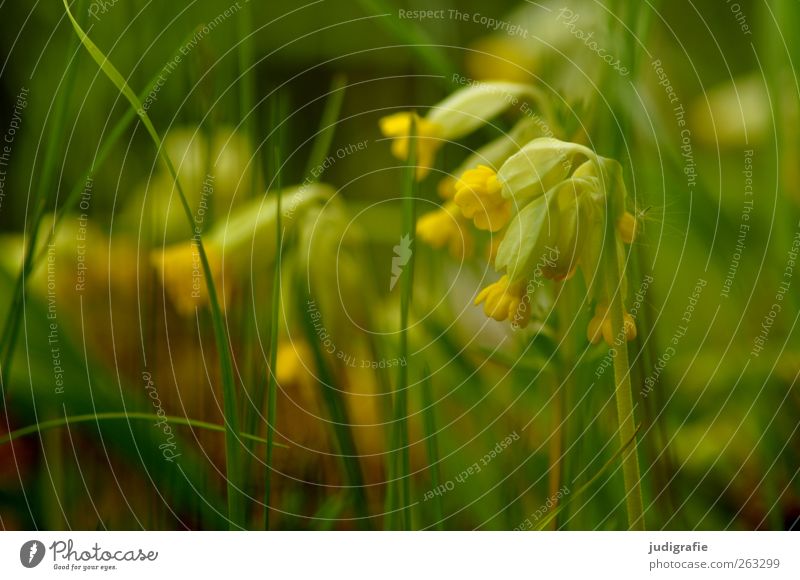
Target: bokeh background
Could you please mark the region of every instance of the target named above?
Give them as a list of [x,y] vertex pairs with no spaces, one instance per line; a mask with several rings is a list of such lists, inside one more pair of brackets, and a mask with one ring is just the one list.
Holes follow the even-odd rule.
[[[588,144],[600,154],[620,159],[641,232],[626,258],[630,310],[636,299],[637,339],[629,344],[646,525],[653,529],[793,529],[800,519],[800,421],[798,313],[800,211],[798,80],[800,9],[796,1],[500,1],[255,1],[74,0],[70,6],[78,22],[139,95],[175,166],[208,245],[220,261],[224,324],[232,357],[238,437],[235,501],[244,510],[234,526],[252,529],[622,529],[627,528],[612,374],[606,345],[589,345],[585,329],[593,311],[580,281],[546,286],[532,325],[521,332],[487,318],[471,303],[479,289],[497,278],[486,255],[492,240],[476,235],[473,251],[459,257],[414,241],[413,286],[391,287],[393,259],[403,236],[404,169],[377,128],[380,117],[402,110],[425,110],[471,81],[503,80],[533,84],[545,95],[555,136]],[[166,261],[162,250],[186,244],[192,235],[175,188],[144,126],[78,39],[61,2],[0,3],[0,186],[0,307],[3,323],[0,441],[0,526],[4,529],[216,529],[230,527],[224,423],[230,420],[209,307],[185,299],[186,260]],[[436,187],[473,150],[513,127],[514,111],[439,152],[435,171],[415,189],[417,217],[442,204]],[[274,205],[280,188],[283,203],[305,198],[282,212],[286,233],[278,259]],[[401,296],[412,294],[406,346],[402,346]],[[17,294],[24,254],[32,249],[35,259]]]

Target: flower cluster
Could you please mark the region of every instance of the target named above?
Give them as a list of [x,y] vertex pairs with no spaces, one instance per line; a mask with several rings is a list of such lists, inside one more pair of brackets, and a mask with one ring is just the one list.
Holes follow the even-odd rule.
[[[528,291],[534,273],[553,280],[569,280],[578,270],[582,273],[590,300],[596,304],[595,315],[588,327],[588,339],[595,343],[602,339],[611,345],[614,340],[609,309],[613,292],[624,292],[624,284],[610,288],[605,274],[614,263],[609,263],[607,247],[614,243],[617,256],[622,256],[621,244],[634,242],[637,232],[637,219],[624,209],[627,195],[619,162],[599,156],[586,146],[540,135],[527,117],[507,134],[475,152],[450,176],[440,183],[439,192],[447,201],[441,209],[423,216],[419,221],[417,231],[419,238],[437,248],[448,247],[455,256],[464,256],[469,234],[464,226],[470,221],[476,229],[494,233],[500,242],[493,244],[492,260],[501,278],[478,293],[475,304],[483,304],[486,315],[496,320],[509,320],[514,328],[524,327],[530,319]],[[465,88],[432,109],[432,113],[415,123],[419,177],[424,177],[430,169],[436,150],[447,140],[465,134],[464,126],[455,121],[464,117],[471,119],[470,130],[503,110],[507,100],[500,97],[487,100],[485,87],[480,96]],[[396,114],[384,119],[381,126],[384,134],[395,137],[393,153],[401,158],[408,153],[410,118]],[[626,313],[623,322],[625,338],[630,341],[637,335],[633,318]],[[532,90],[517,89],[519,94],[535,94]],[[434,113],[447,109],[449,117]],[[400,118],[408,118],[401,127]]]

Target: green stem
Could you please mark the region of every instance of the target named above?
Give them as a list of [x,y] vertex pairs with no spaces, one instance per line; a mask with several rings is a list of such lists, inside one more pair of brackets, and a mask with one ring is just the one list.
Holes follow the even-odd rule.
[[[624,308],[622,292],[624,281],[621,274],[617,253],[616,229],[610,216],[607,226],[607,253],[605,266],[607,291],[610,298],[609,311],[613,337],[618,337],[613,360],[615,384],[615,397],[618,417],[620,445],[624,448],[631,441],[630,448],[625,451],[622,458],[623,473],[629,529],[634,530],[645,530],[645,525],[640,470],[637,452],[636,429],[633,405],[633,399],[627,345],[624,328]],[[608,211],[609,216],[615,215],[613,211]]]
[[402,239],[400,244],[401,250],[410,250],[409,259],[400,273],[401,279],[399,347],[400,360],[406,364],[399,364],[397,387],[395,391],[395,424],[398,434],[395,440],[397,447],[396,460],[399,466],[399,472],[394,475],[399,478],[398,513],[402,529],[410,529],[410,515],[408,511],[410,500],[410,467],[407,424],[408,405],[408,378],[409,366],[408,329],[409,313],[413,292],[413,276],[416,248],[413,244],[416,230],[416,208],[415,204],[417,159],[416,148],[416,121],[412,118],[409,137],[409,153],[405,170],[403,193],[403,238],[407,243],[404,249]]
[[273,288],[270,323],[270,339],[269,372],[267,394],[267,433],[265,487],[265,518],[264,525],[265,529],[269,529],[269,517],[272,485],[271,481],[273,458],[274,436],[276,431],[277,405],[277,357],[281,291],[281,257],[283,237],[282,217],[281,166],[281,159],[280,154],[281,140],[277,137],[278,145],[274,150],[276,201],[276,258],[273,276]]

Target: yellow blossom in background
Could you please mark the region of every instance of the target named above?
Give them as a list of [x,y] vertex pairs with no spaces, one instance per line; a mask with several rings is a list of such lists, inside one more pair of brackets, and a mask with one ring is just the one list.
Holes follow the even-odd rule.
[[502,191],[502,186],[495,171],[484,165],[480,165],[475,169],[466,171],[456,183],[454,200],[465,217],[473,220],[477,229],[495,232],[503,228],[510,220],[512,211],[511,202],[503,198]]
[[484,288],[475,299],[475,305],[484,303],[484,311],[486,315],[498,321],[509,320],[518,327],[524,327],[528,324],[530,317],[530,308],[524,302],[526,291],[526,283],[522,280],[511,283],[505,274],[500,280]]
[[463,227],[463,220],[455,203],[447,202],[442,208],[426,214],[418,219],[416,232],[419,239],[433,248],[440,249],[446,246],[453,257],[459,259],[464,257],[471,252],[473,240],[469,230]]
[[394,156],[401,160],[408,160],[412,117],[415,121],[416,162],[417,166],[416,173],[418,179],[425,178],[433,164],[436,153],[443,144],[441,127],[437,124],[420,117],[415,113],[401,112],[382,118],[379,123],[381,132],[384,136],[393,138],[391,149]]
[[392,147],[393,155],[403,161],[408,160],[409,142],[413,120],[415,128],[417,179],[421,180],[428,174],[433,164],[436,153],[446,142],[464,137],[487,123],[514,103],[519,104],[522,100],[533,101],[540,97],[539,92],[530,85],[519,83],[499,81],[477,83],[470,83],[430,108],[428,113],[423,117],[413,112],[401,112],[386,116],[379,120],[379,126],[383,136],[393,138]]
[[313,355],[309,346],[303,341],[295,341],[283,340],[279,342],[277,351],[275,375],[277,383],[286,388],[291,384],[298,385],[303,390],[310,392],[315,383],[314,376],[311,370],[311,361],[313,361]]
[[[151,263],[161,277],[166,292],[177,311],[185,316],[193,313],[196,308],[204,306],[209,303],[209,296],[198,244],[193,240],[170,246],[163,251],[154,253],[151,257]],[[228,292],[223,292],[223,283],[224,279],[221,250],[216,244],[204,244],[221,310],[225,311]]]
[[[235,283],[240,283],[251,275],[254,266],[266,267],[274,260],[276,253],[275,226],[277,222],[277,196],[272,192],[261,198],[254,198],[241,205],[202,236],[220,305],[224,309]],[[208,305],[209,297],[198,245],[202,231],[197,225],[192,239],[155,249],[151,252],[150,261],[160,278],[168,296],[178,312],[185,315],[193,313],[196,307]],[[282,224],[287,230],[293,226],[299,216],[317,203],[329,199],[333,194],[332,188],[324,184],[316,184],[286,188],[282,194]],[[224,278],[225,287],[221,286]]]

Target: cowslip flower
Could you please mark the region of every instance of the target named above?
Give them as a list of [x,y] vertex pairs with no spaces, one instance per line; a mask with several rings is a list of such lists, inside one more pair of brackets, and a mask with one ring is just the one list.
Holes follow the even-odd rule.
[[447,202],[440,209],[430,212],[419,218],[417,222],[416,234],[419,239],[433,248],[440,249],[447,247],[451,255],[457,259],[463,258],[471,252],[473,240],[471,234],[467,228],[463,227],[464,220],[454,202]]
[[[564,280],[571,278],[580,267],[586,282],[589,299],[600,305],[610,304],[609,291],[605,282],[604,245],[606,241],[606,217],[608,210],[615,211],[613,244],[632,243],[636,233],[636,221],[633,215],[624,211],[625,188],[619,163],[597,156],[587,148],[547,138],[534,140],[506,161],[496,175],[491,178],[483,170],[483,183],[492,183],[491,193],[497,196],[499,192],[518,209],[505,228],[494,261],[495,268],[505,274],[500,286],[492,285],[490,291],[478,295],[485,300],[492,296],[495,301],[486,310],[488,316],[504,309],[511,297],[499,293],[501,289],[526,287],[527,281],[541,282],[537,278]],[[602,305],[590,325],[589,334],[593,340],[610,333],[611,319],[600,315],[608,309]],[[635,325],[631,316],[625,315],[625,339],[635,338]],[[622,259],[622,251],[617,251],[618,259]],[[515,328],[525,324],[514,324]]]
[[[202,238],[213,280],[220,302],[220,306],[224,311],[230,298],[232,283],[247,275],[253,265],[266,265],[274,259],[276,254],[275,230],[277,218],[277,197],[273,192],[267,194],[265,198],[251,200],[235,209],[226,221],[217,224]],[[192,239],[152,251],[150,261],[161,280],[167,294],[178,312],[185,315],[192,314],[196,308],[208,305],[209,296],[198,244],[199,237],[197,233]],[[331,187],[322,184],[289,188],[282,193],[282,212],[283,226],[290,229],[299,214],[315,204],[330,198],[334,193]]]
[[543,128],[548,126],[539,119],[526,116],[518,121],[512,129],[479,148],[472,153],[454,170],[448,175],[441,179],[437,187],[438,194],[445,199],[452,199],[455,193],[455,186],[459,178],[467,171],[480,165],[484,165],[494,168],[500,167],[510,156],[519,151],[522,146],[535,138],[542,136]]
[[498,231],[508,224],[515,206],[520,207],[542,196],[567,178],[574,166],[575,159],[579,156],[590,156],[592,152],[580,145],[563,142],[553,138],[544,137],[532,140],[505,161],[497,172],[484,165],[466,172],[456,184],[456,194],[454,199],[466,217],[473,219],[477,228],[492,231]]
[[525,280],[519,280],[513,283],[507,275],[503,275],[501,279],[481,290],[474,301],[475,305],[483,303],[485,315],[498,321],[509,320],[518,327],[525,327],[529,321],[530,315],[530,310],[524,302],[527,290]]
[[378,124],[383,135],[392,139],[392,155],[403,161],[408,159],[410,137],[413,123],[415,128],[416,160],[416,177],[420,180],[426,176],[433,165],[436,153],[446,142],[464,137],[486,123],[522,98],[534,98],[538,96],[534,88],[527,84],[506,82],[483,82],[471,84],[457,91],[436,105],[432,106],[426,116],[420,116],[414,112],[399,112],[383,117]]
[[[254,167],[252,150],[248,140],[244,135],[225,127],[216,130],[208,137],[202,129],[195,127],[182,127],[169,132],[164,140],[164,147],[175,166],[184,193],[197,220],[208,223],[213,214],[220,215],[250,199]],[[178,197],[178,192],[170,173],[162,168],[137,186],[137,190],[123,211],[122,219],[128,227],[138,229],[142,216],[146,216],[146,222],[155,239],[176,242],[185,238],[187,228],[185,211]]]
[[454,201],[466,218],[472,219],[477,229],[495,232],[505,227],[511,217],[512,211],[511,202],[502,196],[502,186],[496,174],[490,167],[480,164],[477,168],[466,171],[456,183]]

